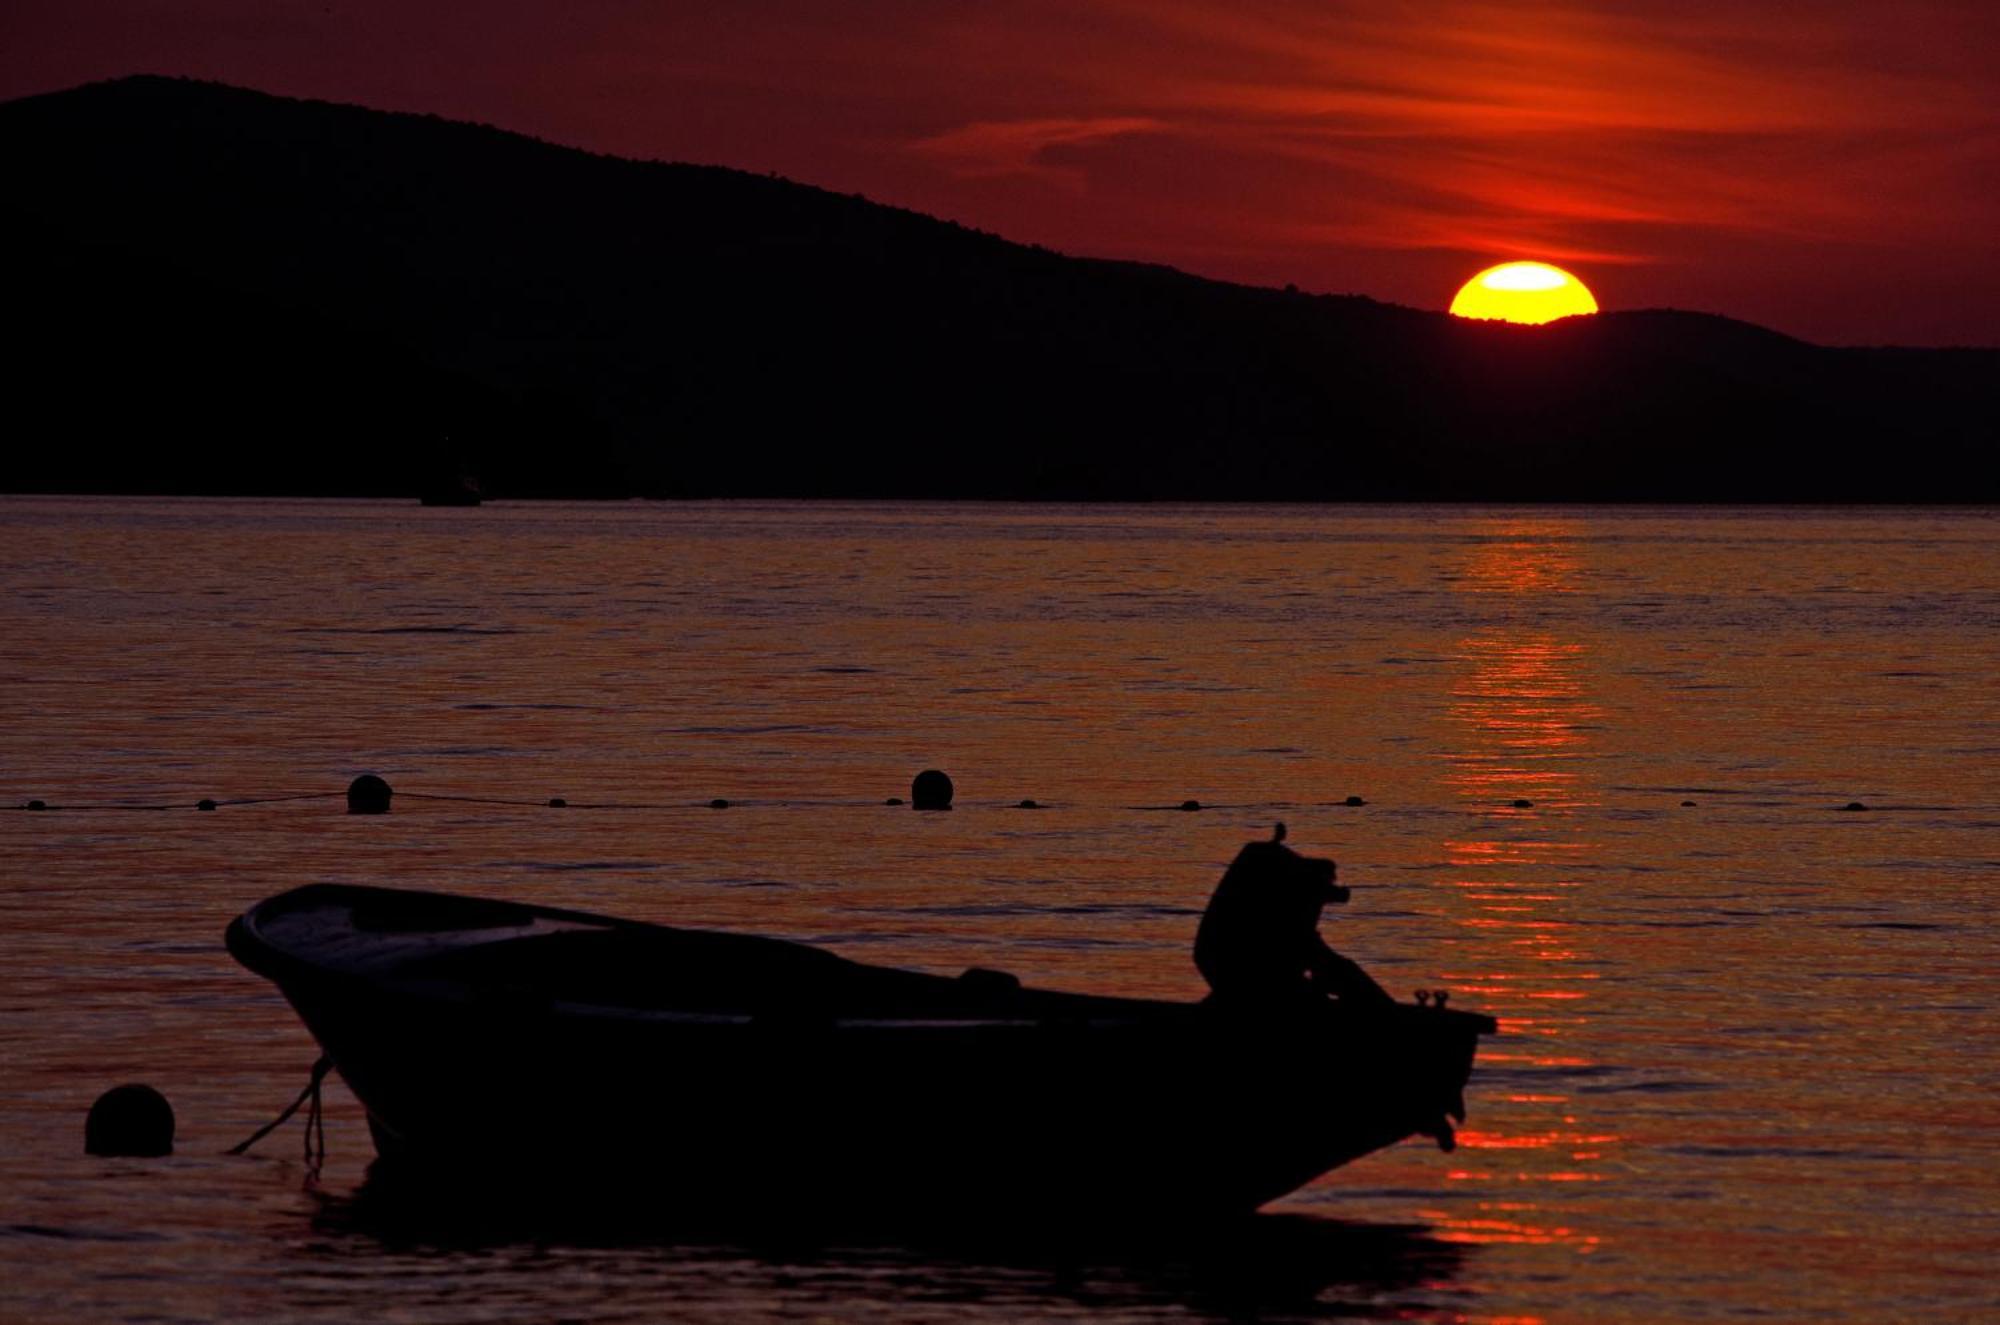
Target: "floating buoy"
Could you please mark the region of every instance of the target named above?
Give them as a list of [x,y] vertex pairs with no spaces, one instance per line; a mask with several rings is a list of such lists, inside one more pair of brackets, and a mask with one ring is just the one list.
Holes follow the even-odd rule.
[[85,1151],[93,1156],[154,1157],[172,1154],[175,1125],[174,1113],[164,1096],[149,1085],[130,1083],[107,1090],[93,1103],[86,1120]]
[[709,803],[709,808],[719,810],[730,808],[730,803],[727,799],[721,798],[714,798]]
[[1525,798],[1517,798],[1510,803],[1513,808],[1522,809],[1533,808],[1534,803],[1530,800]]
[[548,800],[547,804],[549,808],[567,808],[568,804],[567,799],[560,797],[553,797]]
[[1682,808],[1688,808],[1695,807],[1697,803],[1692,800],[1683,800],[1680,804]]
[[1839,809],[1844,812],[1861,812],[1866,811],[1870,808],[1865,804],[1858,801],[1854,801],[1848,803]]
[[45,802],[38,799],[27,801],[24,809],[31,811],[43,811],[48,808]]
[[365,774],[354,778],[347,790],[347,804],[349,814],[385,814],[389,812],[393,793],[389,784],[378,775]]
[[1038,802],[1033,799],[1023,799],[1018,804],[1017,808],[1024,809],[1037,809],[1041,808]]
[[217,809],[217,802],[212,799],[205,798],[197,802],[195,807],[198,811],[207,812],[211,812]]
[[920,810],[950,810],[955,789],[951,779],[942,770],[926,769],[915,776],[911,788],[911,803],[913,808]]
[[1367,803],[1363,798],[1357,795],[1351,795],[1345,798],[1343,805],[1350,807],[1358,807],[1363,806]]
[[884,802],[885,806],[898,807],[905,804],[903,798],[894,796],[888,797]]
[[1182,802],[1178,809],[1184,812],[1194,812],[1202,809],[1202,804],[1197,800],[1193,799],[1189,799]]

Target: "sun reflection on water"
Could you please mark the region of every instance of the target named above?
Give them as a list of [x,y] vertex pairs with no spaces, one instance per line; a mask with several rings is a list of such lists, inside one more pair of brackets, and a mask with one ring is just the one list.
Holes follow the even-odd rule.
[[[1443,1238],[1462,1242],[1560,1245],[1588,1253],[1602,1240],[1571,1217],[1555,1192],[1574,1185],[1601,1183],[1603,1157],[1621,1140],[1578,1117],[1568,1083],[1598,1066],[1575,1046],[1589,1015],[1590,983],[1597,978],[1574,913],[1582,903],[1579,874],[1601,850],[1578,826],[1578,812],[1598,805],[1598,790],[1587,776],[1590,737],[1602,717],[1583,682],[1586,644],[1516,622],[1502,610],[1458,643],[1466,671],[1451,691],[1447,714],[1457,739],[1444,780],[1469,812],[1467,832],[1445,843],[1452,918],[1466,933],[1453,953],[1484,960],[1446,972],[1448,982],[1499,1018],[1503,1038],[1481,1054],[1481,1064],[1518,1089],[1487,1099],[1488,1122],[1459,1133],[1460,1163],[1445,1176],[1453,1184],[1476,1184],[1483,1194],[1469,1203],[1422,1211]],[[1539,596],[1574,591],[1583,571],[1561,524],[1505,525],[1476,546],[1457,586],[1467,594]]]

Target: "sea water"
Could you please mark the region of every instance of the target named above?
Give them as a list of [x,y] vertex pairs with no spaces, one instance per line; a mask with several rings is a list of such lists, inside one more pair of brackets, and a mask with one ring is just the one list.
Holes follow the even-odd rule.
[[[23,1320],[951,1320],[1367,1317],[1438,1322],[1991,1319],[2000,1314],[2000,941],[2000,512],[1944,510],[497,503],[472,511],[375,502],[0,499],[0,806],[0,841],[0,1317]],[[298,1093],[317,1051],[273,988],[224,954],[225,922],[258,899],[313,879],[432,887],[801,938],[861,959],[949,973],[977,963],[1062,989],[1198,998],[1189,949],[1202,902],[1235,848],[1283,821],[1299,849],[1336,857],[1355,896],[1324,931],[1401,997],[1438,986],[1503,1026],[1482,1048],[1456,1154],[1417,1139],[1334,1173],[1242,1227],[1043,1243],[1029,1227],[998,1243],[856,1230],[771,1240],[730,1231],[435,1227],[371,1200],[361,1108],[331,1085],[326,1170],[308,1183],[296,1123],[243,1159],[220,1155]],[[104,1087],[152,1082],[177,1106],[181,1140],[166,1161],[82,1156],[83,1114]],[[926,766],[957,781],[949,815],[886,806]],[[339,793],[362,770],[398,789],[390,816],[347,817]],[[836,1082],[797,1082],[798,1126]]]

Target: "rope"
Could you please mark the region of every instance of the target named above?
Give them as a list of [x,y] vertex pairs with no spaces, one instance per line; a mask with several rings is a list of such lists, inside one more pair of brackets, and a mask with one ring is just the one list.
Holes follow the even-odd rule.
[[[901,806],[904,802],[896,796],[885,799],[778,798],[737,801],[722,799],[661,802],[617,802],[571,801],[562,797],[540,798],[480,796],[396,790],[392,795],[398,800],[541,809],[660,812],[665,813],[749,808],[799,810],[825,809],[852,810],[880,806]],[[346,792],[337,791],[306,791],[164,803],[129,802],[51,803],[39,799],[0,806],[0,810],[54,812],[153,813],[192,809],[201,811],[341,798]],[[1097,805],[1133,813],[1272,811],[1361,807],[1368,803],[1357,795],[1340,800],[1274,801],[1258,803],[1230,803],[1187,800],[1178,803]],[[960,801],[955,808],[970,810],[1056,810],[1089,808],[1086,802],[1025,800],[1016,802]],[[1496,811],[1503,802],[1490,805],[1454,807],[1471,812]],[[1834,809],[1876,808],[1903,809],[1948,807],[1864,807],[1855,802]]]
[[[608,811],[678,812],[751,808],[795,810],[829,809],[846,811],[875,807],[900,807],[906,805],[902,797],[866,798],[776,797],[746,801],[721,798],[646,802],[570,800],[563,797],[533,798],[397,790],[390,793],[395,800],[537,809]],[[112,802],[55,804],[39,800],[0,805],[0,809],[56,812],[158,812],[192,809],[206,811],[227,808],[341,798],[349,793],[330,789],[164,803]],[[1326,807],[1353,807],[1367,803],[1352,795],[1343,801],[1273,801],[1260,804],[1209,802],[1190,799],[1174,803],[1099,805],[1134,813],[1296,809]],[[961,801],[954,808],[970,810],[1032,811],[1086,808],[1086,802],[1024,800],[1014,801]]]
[[[327,1153],[324,1125],[323,1095],[317,1084],[317,1080],[323,1080],[324,1073],[320,1072],[311,1093],[304,1150],[304,1159],[308,1183],[317,1182]],[[320,1062],[330,1065],[330,1059],[324,1056]],[[314,1068],[319,1071],[319,1063]]]
[[110,811],[151,812],[190,808],[187,804],[107,803],[89,804],[66,804],[58,805],[35,801],[9,808],[24,810],[56,812],[61,811]]
[[234,798],[222,800],[205,799],[198,801],[163,803],[114,802],[54,804],[36,800],[6,807],[14,810],[44,812],[154,812],[264,804],[339,797],[342,791],[286,793],[267,796]]
[[214,802],[219,806],[256,805],[314,799],[326,799],[340,797],[345,793],[338,791],[285,793],[266,796],[235,798]]
[[301,1107],[309,1106],[306,1122],[303,1151],[308,1184],[318,1179],[327,1151],[324,1130],[324,1113],[322,1103],[322,1083],[334,1064],[330,1055],[322,1055],[312,1066],[308,1083],[295,1100],[276,1117],[243,1141],[223,1153],[232,1156],[242,1155],[295,1115]]
[[[542,809],[667,812],[736,808],[845,810],[902,805],[901,800],[789,798],[748,801],[602,802],[472,796],[397,790],[393,794],[396,801],[420,801]],[[167,803],[50,803],[38,800],[1,806],[0,810],[47,812],[157,812],[216,809],[340,798],[344,793],[336,791],[299,793]],[[1310,802],[1276,801],[1250,806],[1206,801],[1110,807],[1135,813],[1288,809],[1343,806],[1341,801]],[[960,801],[951,809],[1054,810],[1079,807],[1081,802],[990,802]]]
[[[548,807],[548,802],[544,800],[470,796],[446,794],[397,791],[393,794],[396,799],[421,800],[477,804],[507,805],[534,808]],[[650,806],[618,807],[621,808],[664,808]],[[572,806],[568,808],[598,808],[583,806]]]
[[558,808],[578,810],[645,811],[665,812],[749,807],[790,809],[807,808],[855,809],[885,805],[883,800],[846,800],[797,798],[742,801],[693,800],[661,803],[647,802],[602,802],[490,797],[398,791],[393,792],[395,800],[413,800],[536,808]]

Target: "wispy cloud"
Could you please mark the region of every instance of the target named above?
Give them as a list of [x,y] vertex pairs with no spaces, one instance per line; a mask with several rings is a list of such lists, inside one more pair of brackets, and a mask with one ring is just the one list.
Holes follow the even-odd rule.
[[909,146],[913,152],[936,160],[955,173],[969,177],[1040,174],[1075,181],[1081,178],[1080,168],[1052,160],[1054,149],[1083,147],[1131,135],[1161,132],[1169,127],[1163,120],[1142,116],[1108,116],[1092,118],[1051,118],[977,122],[915,141]]
[[482,119],[603,150],[771,170],[1075,251],[1169,261],[1211,274],[1433,302],[1476,260],[1509,255],[1612,265],[1636,298],[1723,309],[1825,337],[2000,339],[2000,7],[1994,0],[1040,0],[872,0],[860,6],[789,0],[730,5],[492,0],[473,23],[448,0],[353,0],[273,22],[268,0],[15,0],[0,51],[0,90],[35,91],[140,68],[199,74],[283,91]]
[[[1291,161],[1298,170],[1324,169],[1339,188],[1301,186],[1289,203],[1307,212],[1294,227],[1357,245],[1522,251],[1646,262],[1663,227],[1710,227],[1869,242],[1887,231],[1965,226],[1967,205],[1993,207],[1951,179],[1977,178],[1980,159],[1993,162],[2000,126],[1990,67],[1912,58],[1902,19],[1869,18],[1853,5],[1789,13],[1777,24],[1753,3],[1715,12],[1663,0],[1513,4],[1446,2],[1422,7],[1363,0],[1339,6],[1278,0],[1224,7],[1178,0],[1099,0],[1094,39],[1058,44],[1032,38],[1034,23],[985,30],[998,49],[1048,78],[1052,50],[1066,97],[1063,116],[981,120],[912,143],[913,151],[963,175],[1047,173],[1049,148],[1143,135],[1149,140],[1095,158],[1100,168],[1120,167],[1137,152]],[[1878,193],[1885,170],[1922,182],[1932,215],[1886,214]],[[1920,4],[1934,33],[1980,22],[1967,6]],[[1891,147],[1916,136],[1931,143],[1928,162]],[[1073,161],[1061,172],[1074,180],[1089,167]],[[1856,60],[1857,43],[1885,58]]]

